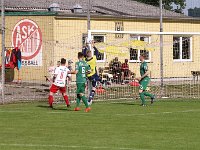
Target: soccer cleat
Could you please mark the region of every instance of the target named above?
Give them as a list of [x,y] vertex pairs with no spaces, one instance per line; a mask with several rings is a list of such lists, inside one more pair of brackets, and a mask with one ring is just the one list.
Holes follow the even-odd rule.
[[80,111],[80,109],[81,108],[77,107],[73,110],[76,111]]
[[155,100],[155,95],[153,95],[153,97],[151,99],[151,104],[153,104]]
[[92,109],[89,107],[85,109],[85,112],[88,112]]
[[69,105],[67,105],[67,108],[71,108],[71,106]]
[[142,104],[140,106],[146,107],[148,105]]
[[91,106],[93,101],[92,98],[89,102],[88,100],[88,105]]

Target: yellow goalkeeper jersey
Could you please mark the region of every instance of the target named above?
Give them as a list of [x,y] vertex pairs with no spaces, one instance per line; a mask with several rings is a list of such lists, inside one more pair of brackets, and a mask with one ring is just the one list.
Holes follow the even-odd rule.
[[86,76],[89,77],[90,77],[96,73],[96,63],[97,59],[96,56],[94,56],[90,59],[85,58],[86,63],[87,62],[91,69],[91,73]]

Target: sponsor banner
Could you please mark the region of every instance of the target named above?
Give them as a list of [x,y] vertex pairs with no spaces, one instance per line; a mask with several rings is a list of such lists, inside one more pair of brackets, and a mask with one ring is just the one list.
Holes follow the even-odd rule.
[[42,66],[42,34],[40,29],[38,25],[33,21],[28,19],[24,19],[24,20],[19,21],[15,26],[12,33],[12,45],[13,47],[17,47],[21,50],[22,54],[22,65],[25,66]]

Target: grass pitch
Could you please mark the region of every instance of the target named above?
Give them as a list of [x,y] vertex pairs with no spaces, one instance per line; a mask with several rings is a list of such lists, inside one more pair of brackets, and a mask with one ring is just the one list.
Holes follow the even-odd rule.
[[[78,112],[71,111],[61,104],[54,105],[56,109],[54,110],[47,108],[47,103],[42,102],[14,104],[4,105],[0,106],[0,150],[84,150],[100,149],[105,150],[184,150],[198,150],[200,146],[200,100],[182,100],[176,101],[172,100],[168,101],[156,101],[154,105],[146,107],[140,107],[138,101],[114,103],[103,102],[99,103],[94,103],[92,106],[92,111],[88,113],[84,113],[84,107],[82,107],[82,111]],[[73,111],[73,105],[71,109]]]

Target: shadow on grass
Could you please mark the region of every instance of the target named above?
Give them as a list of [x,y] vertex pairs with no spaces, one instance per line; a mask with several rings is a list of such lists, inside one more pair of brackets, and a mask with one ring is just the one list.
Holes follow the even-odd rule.
[[37,107],[41,108],[50,109],[48,110],[53,110],[66,111],[73,111],[72,108],[66,108],[68,107],[63,108],[55,107],[52,108],[46,105],[37,105]]
[[120,103],[113,103],[111,104],[124,105],[136,105],[136,106],[141,104],[137,103],[139,104],[133,103],[124,103],[126,102],[122,103],[118,102]]

